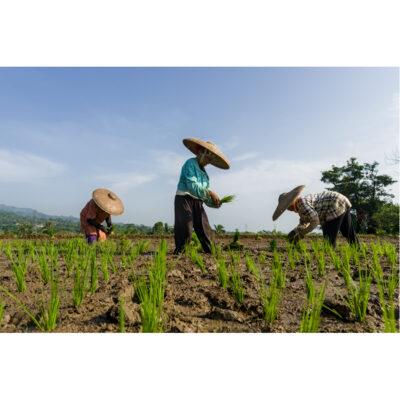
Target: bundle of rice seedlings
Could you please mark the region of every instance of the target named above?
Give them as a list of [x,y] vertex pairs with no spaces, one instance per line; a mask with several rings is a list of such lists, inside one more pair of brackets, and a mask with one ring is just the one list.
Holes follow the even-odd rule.
[[225,247],[225,250],[242,250],[243,248],[243,243],[242,245],[239,241],[240,234],[238,230],[237,229],[234,235],[233,240],[233,241]]
[[229,195],[227,196],[226,196],[221,199],[220,200],[220,204],[229,203],[233,201],[236,197],[236,195]]

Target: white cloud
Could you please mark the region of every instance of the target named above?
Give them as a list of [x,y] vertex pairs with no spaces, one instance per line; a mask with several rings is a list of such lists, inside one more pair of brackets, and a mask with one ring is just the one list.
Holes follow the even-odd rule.
[[171,151],[167,151],[151,150],[150,153],[152,161],[152,168],[154,168],[161,174],[175,176],[179,177],[182,167],[186,160],[195,156],[188,152],[176,153]]
[[232,161],[237,162],[243,161],[256,158],[257,157],[261,154],[260,153],[254,152],[248,152],[250,153],[245,153],[242,155],[235,157],[232,158]]
[[155,179],[157,176],[154,174],[143,174],[135,172],[119,172],[115,173],[111,173],[102,175],[97,177],[98,180],[106,182],[109,182],[109,186],[111,190],[119,194],[123,194],[132,189],[145,183]]
[[12,183],[13,182],[29,182],[55,176],[61,173],[66,169],[64,165],[35,155],[24,152],[11,151],[0,149],[0,182]]

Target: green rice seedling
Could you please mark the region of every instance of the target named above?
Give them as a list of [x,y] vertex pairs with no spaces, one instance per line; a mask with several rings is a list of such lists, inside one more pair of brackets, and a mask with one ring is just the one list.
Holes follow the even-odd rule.
[[320,316],[322,308],[324,301],[326,287],[327,283],[327,278],[318,292],[315,288],[310,292],[310,297],[308,297],[305,308],[303,312],[302,320],[300,328],[300,333],[314,333],[318,331],[320,320]]
[[228,284],[228,277],[227,273],[225,260],[224,258],[220,258],[219,260],[218,258],[216,265],[218,278],[220,285],[224,288],[226,288]]
[[319,241],[314,240],[312,243],[312,248],[314,252],[314,255],[316,259],[318,267],[318,272],[320,276],[323,276],[326,262],[325,261],[325,255],[323,247],[323,243],[321,247]]
[[350,246],[350,250],[352,257],[353,263],[354,265],[359,266],[360,264],[360,250],[357,245],[353,244]]
[[24,250],[19,242],[17,245],[17,257],[15,258],[12,253],[11,249],[7,247],[5,252],[11,262],[11,268],[15,278],[18,292],[25,292],[26,288],[26,282],[25,278],[28,268],[28,261],[24,254]]
[[246,268],[248,272],[253,273],[256,271],[256,266],[255,262],[248,252],[245,253]]
[[363,322],[365,318],[370,293],[372,278],[372,270],[368,271],[367,264],[364,270],[359,265],[359,283],[358,288],[353,280],[351,274],[349,266],[347,262],[344,262],[342,268],[341,272],[344,278],[346,284],[347,290],[347,294],[345,300],[354,316],[359,322]]
[[277,250],[275,250],[273,258],[272,267],[272,274],[279,288],[283,288],[285,286],[286,276],[286,271],[284,271],[283,265]]
[[119,300],[119,331],[120,333],[124,333],[125,331],[125,315],[124,302],[125,304],[124,298],[122,295]]
[[395,267],[397,264],[398,257],[396,247],[390,243],[388,242],[384,242],[383,245],[384,254],[387,256],[389,263],[392,267]]
[[233,195],[230,195],[226,196],[220,199],[220,202],[221,204],[228,203],[232,202],[235,198],[237,196]]
[[328,248],[328,253],[333,265],[337,271],[340,271],[341,267],[341,260],[339,256],[336,253],[334,249],[330,244]]
[[[395,301],[394,294],[399,284],[399,271],[397,267],[393,267],[389,278],[384,277],[383,271],[379,263],[374,266],[374,276],[377,283],[378,291],[379,296],[385,325],[385,333],[392,333],[397,332],[396,322],[395,311]],[[398,305],[398,300],[396,302]]]
[[118,273],[117,272],[117,269],[113,260],[113,255],[109,253],[107,255],[108,260],[108,264],[109,264],[114,274]]
[[298,263],[300,262],[300,258],[297,246],[293,244],[293,254],[295,262]]
[[5,304],[1,295],[0,296],[0,330],[1,332],[2,321],[3,315]]
[[97,261],[96,254],[93,250],[90,255],[90,273],[91,271],[90,280],[90,292],[92,295],[96,291],[98,283],[98,266]]
[[269,244],[269,246],[268,251],[271,252],[275,252],[273,251],[277,250],[277,244],[275,239],[272,239]]
[[41,252],[38,255],[38,261],[39,267],[40,277],[42,281],[45,285],[49,282],[50,278],[50,269],[48,265],[47,254],[45,248],[43,248]]
[[55,329],[59,309],[60,299],[57,279],[52,279],[51,281],[50,298],[48,303],[46,303],[43,297],[43,292],[42,295],[42,305],[40,309],[41,313],[41,320],[44,331],[51,331]]
[[137,277],[133,272],[131,279],[139,298],[141,305],[141,310],[142,332],[162,332],[163,327],[162,314],[162,310],[165,292],[166,278],[166,254],[167,248],[165,240],[162,240],[156,253],[154,259],[148,268],[148,284],[147,281],[146,276]]
[[215,259],[217,260],[221,258],[223,252],[222,247],[221,245],[217,246],[216,247],[214,241],[213,243],[212,241],[211,246],[212,253]]
[[101,254],[100,257],[100,264],[103,276],[104,281],[108,281],[109,279],[108,262],[108,258],[107,254]]
[[194,263],[198,265],[202,273],[205,273],[206,271],[204,265],[203,257],[202,256],[198,254],[197,249],[194,247],[192,247],[190,251],[190,255],[191,259]]
[[277,314],[277,307],[280,299],[281,291],[278,287],[277,283],[273,276],[272,276],[270,280],[268,289],[264,278],[260,269],[258,269],[259,283],[259,294],[263,309],[264,313],[264,318],[267,323],[272,323],[275,321]]
[[239,272],[235,269],[234,265],[231,265],[230,271],[231,273],[231,286],[235,300],[239,302],[240,303],[242,303],[244,299],[245,291],[242,283],[241,280]]
[[136,253],[137,255],[141,255],[147,252],[149,248],[150,244],[150,242],[148,241],[143,241],[139,240],[136,246]]
[[67,275],[67,277],[71,276],[71,271],[72,273],[73,266],[76,260],[76,252],[74,247],[70,245],[68,245],[66,253],[64,256],[64,260],[66,265]]
[[314,285],[313,280],[311,269],[311,265],[307,263],[305,263],[305,279],[306,289],[307,299],[313,299],[315,296],[315,289]]
[[19,300],[7,290],[7,289],[0,285],[0,290],[7,294],[7,295],[15,301],[18,305],[29,317],[39,329],[39,330],[43,332],[45,330],[44,329],[37,319],[33,316],[21,301]]
[[288,259],[289,264],[292,271],[296,270],[295,269],[295,264],[294,253],[294,248],[295,248],[293,244],[289,244],[287,249]]
[[88,284],[89,271],[88,262],[88,258],[87,254],[81,257],[75,267],[74,284],[72,291],[73,304],[76,307],[80,306],[83,302],[86,295]]
[[265,252],[261,252],[261,253],[258,258],[259,265],[260,264],[265,264],[266,260],[266,254]]
[[236,265],[239,265],[241,260],[241,256],[240,252],[235,252],[231,250],[229,250],[230,255],[231,259],[231,262]]
[[295,245],[298,249],[301,252],[299,253],[306,254],[307,252],[307,247],[306,243],[305,243],[302,241],[298,241]]
[[236,230],[233,239],[233,241],[229,244],[226,247],[227,250],[242,250],[244,246],[239,242],[240,234],[238,230]]
[[195,248],[198,252],[199,251],[202,249],[202,246],[199,239],[198,238],[197,234],[194,232],[193,231],[191,238],[190,246]]
[[261,240],[261,236],[258,232],[255,237],[256,240]]

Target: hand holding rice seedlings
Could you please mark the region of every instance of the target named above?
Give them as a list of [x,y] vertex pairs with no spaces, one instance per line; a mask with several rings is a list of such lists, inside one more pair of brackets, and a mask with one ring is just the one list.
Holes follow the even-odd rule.
[[239,272],[235,269],[234,265],[232,265],[230,269],[231,271],[231,285],[234,297],[239,303],[243,303],[245,291],[242,283],[241,280]]

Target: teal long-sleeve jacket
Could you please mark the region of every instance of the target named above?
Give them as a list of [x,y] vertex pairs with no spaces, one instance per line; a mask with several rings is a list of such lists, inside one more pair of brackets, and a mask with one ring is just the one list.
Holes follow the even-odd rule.
[[209,177],[207,173],[201,169],[197,161],[197,158],[191,158],[186,161],[182,168],[180,178],[178,185],[177,190],[181,192],[186,192],[198,198],[207,203],[212,199],[208,192],[210,185]]

